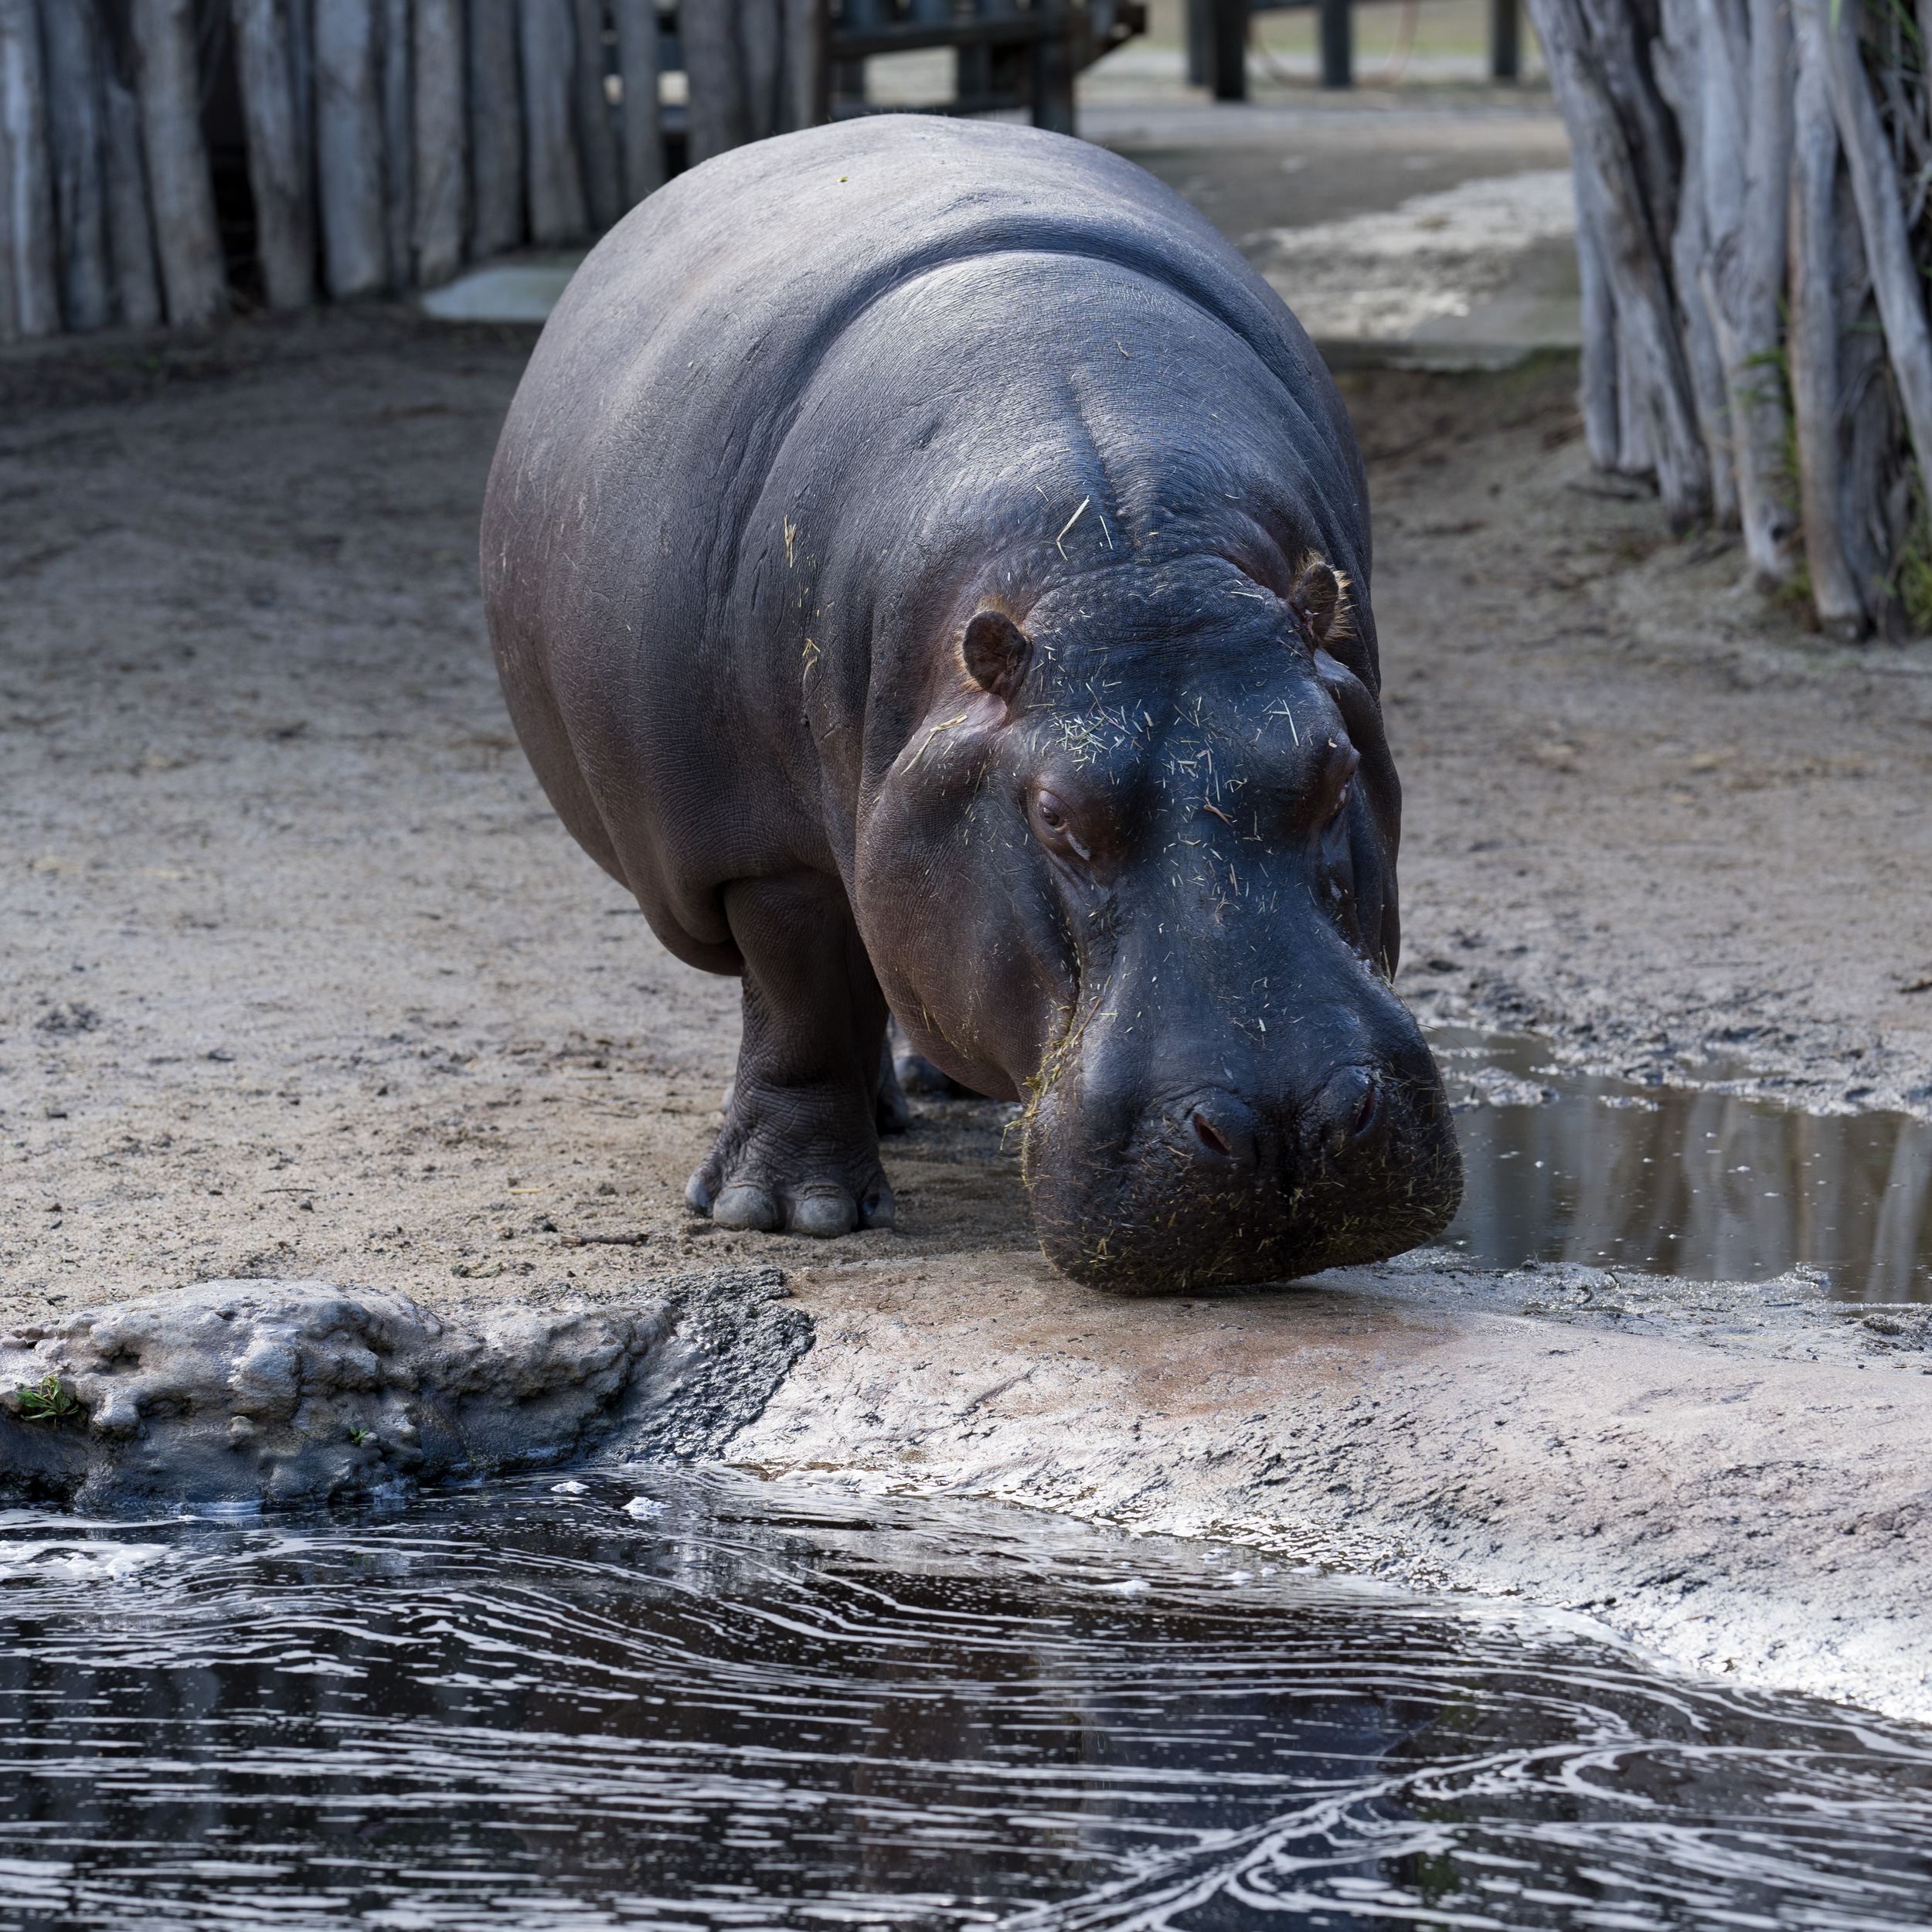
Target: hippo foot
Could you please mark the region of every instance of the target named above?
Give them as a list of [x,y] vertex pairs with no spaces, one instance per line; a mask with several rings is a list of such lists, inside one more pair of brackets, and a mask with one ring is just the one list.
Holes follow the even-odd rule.
[[893,1193],[872,1148],[842,1160],[818,1148],[808,1152],[787,1145],[774,1134],[730,1122],[704,1165],[692,1176],[685,1192],[689,1205],[723,1228],[767,1233],[787,1232],[824,1239],[893,1226],[895,1210]]

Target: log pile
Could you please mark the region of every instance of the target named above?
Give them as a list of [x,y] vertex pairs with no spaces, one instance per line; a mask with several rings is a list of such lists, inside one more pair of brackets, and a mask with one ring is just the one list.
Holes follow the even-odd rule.
[[1590,456],[1603,468],[1654,478],[1672,526],[1738,529],[1757,582],[1808,604],[1821,630],[1840,640],[1922,635],[1932,630],[1932,336],[1927,319],[1927,277],[1932,273],[1932,0],[1528,0],[1573,147],[1584,321],[1581,403]]
[[[0,0],[0,342],[99,326],[202,323],[231,309],[239,271],[270,309],[437,286],[471,261],[526,246],[552,248],[589,240],[662,183],[667,168],[661,112],[659,0]],[[815,119],[824,0],[682,0],[682,35],[689,46],[691,158]],[[211,94],[225,83],[238,96],[254,241],[252,262],[227,260],[205,125]]]

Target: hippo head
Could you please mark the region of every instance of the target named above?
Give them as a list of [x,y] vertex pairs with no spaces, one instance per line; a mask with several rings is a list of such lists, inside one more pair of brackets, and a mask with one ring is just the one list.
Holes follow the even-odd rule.
[[956,664],[890,769],[876,775],[856,857],[860,920],[890,1004],[917,1047],[951,1076],[985,1093],[1023,1100],[1023,1161],[1043,1250],[1064,1273],[1097,1286],[1134,1292],[1282,1278],[1396,1253],[1438,1233],[1458,1206],[1461,1167],[1442,1082],[1415,1022],[1390,988],[1399,947],[1395,867],[1400,795],[1375,694],[1345,662],[1351,621],[1346,580],[1310,557],[1280,596],[1217,560],[1121,590],[1064,586],[1021,613],[981,604],[956,633]]

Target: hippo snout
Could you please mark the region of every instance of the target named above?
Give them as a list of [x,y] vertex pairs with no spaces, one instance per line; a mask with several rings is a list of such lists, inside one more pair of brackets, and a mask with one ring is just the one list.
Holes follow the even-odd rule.
[[1446,1100],[1431,1063],[1424,1077],[1400,1056],[1325,1068],[1299,1094],[1255,1094],[1212,1083],[1130,1107],[1116,1088],[1090,1113],[1073,1082],[1029,1121],[1026,1159],[1037,1225],[1047,1257],[1073,1278],[1120,1292],[1150,1293],[1295,1277],[1326,1267],[1380,1260],[1439,1234],[1459,1205],[1461,1172]]

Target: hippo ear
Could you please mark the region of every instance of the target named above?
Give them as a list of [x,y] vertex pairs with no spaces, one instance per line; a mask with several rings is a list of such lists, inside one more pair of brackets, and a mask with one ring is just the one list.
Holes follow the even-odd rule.
[[1011,704],[1026,675],[1031,654],[1030,640],[1008,617],[990,610],[977,614],[966,626],[961,653],[967,672],[981,689]]
[[1304,566],[1287,600],[1297,618],[1302,634],[1311,649],[1321,648],[1331,632],[1341,600],[1342,583],[1338,574],[1325,561],[1314,560]]

